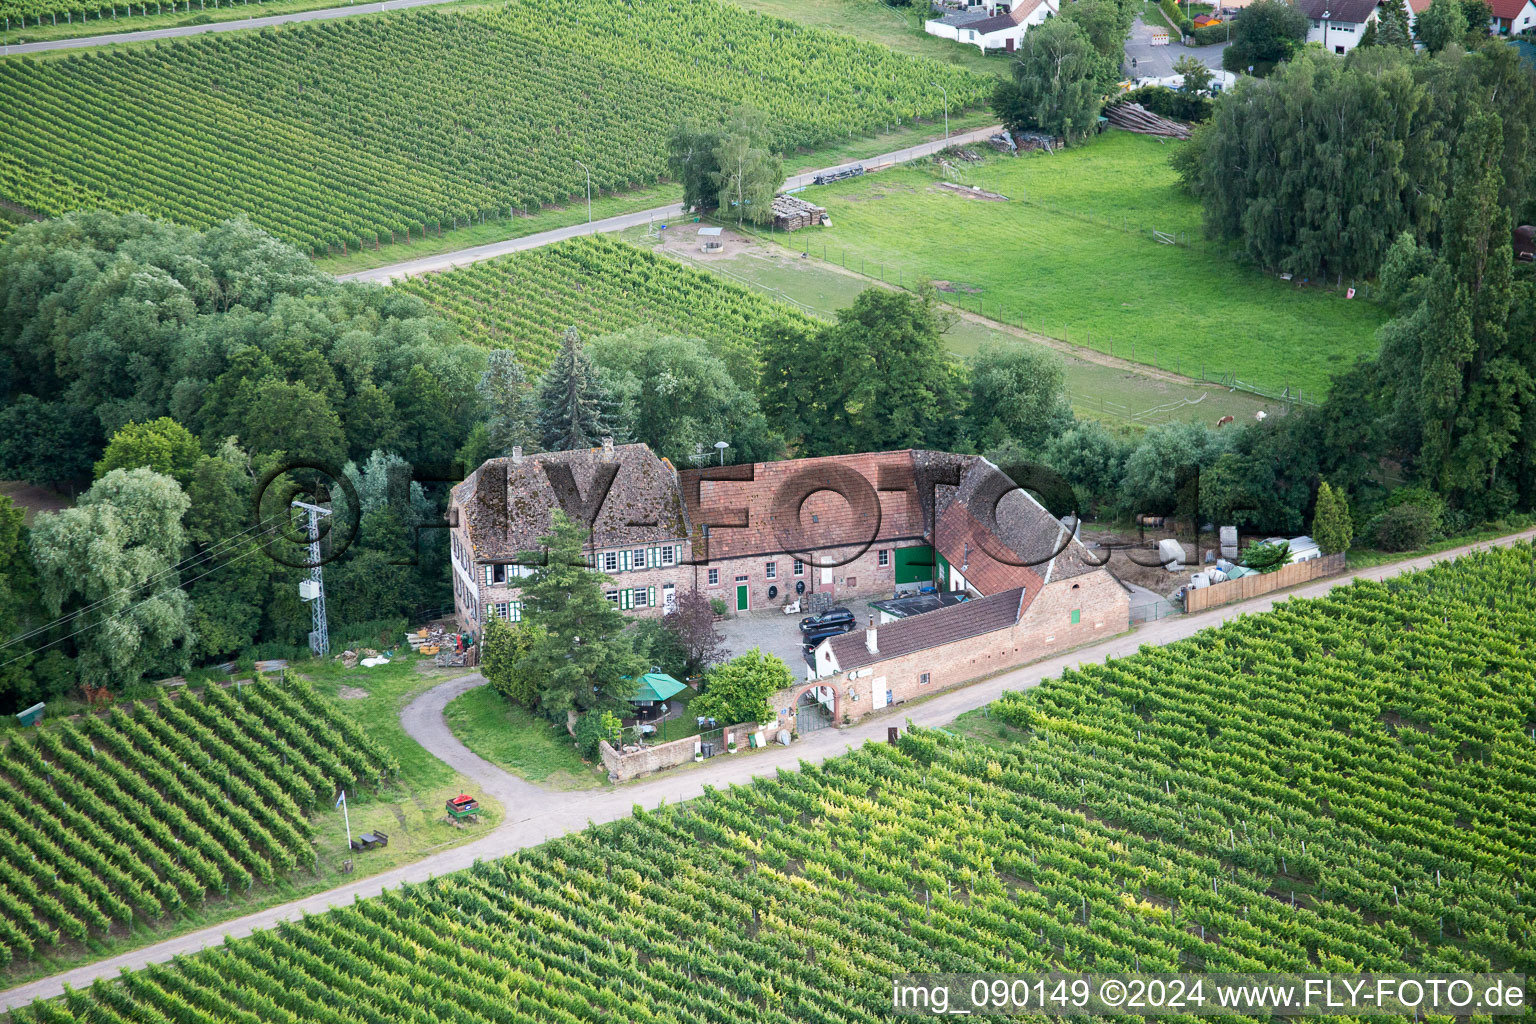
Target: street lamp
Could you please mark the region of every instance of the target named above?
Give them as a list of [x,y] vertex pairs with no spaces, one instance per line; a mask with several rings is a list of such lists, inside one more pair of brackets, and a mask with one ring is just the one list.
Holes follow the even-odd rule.
[[947,88],[935,82],[930,82],[935,87],[940,88],[943,93],[944,100],[945,122],[945,140],[949,139],[948,105],[947,94]]
[[724,465],[724,455],[725,451],[729,446],[727,442],[719,441],[714,444],[714,446],[720,453],[720,465]]
[[590,171],[584,163],[579,160],[574,161],[586,171],[586,182],[587,190],[586,194],[587,200],[587,207],[589,226],[592,222],[591,199],[591,190]]

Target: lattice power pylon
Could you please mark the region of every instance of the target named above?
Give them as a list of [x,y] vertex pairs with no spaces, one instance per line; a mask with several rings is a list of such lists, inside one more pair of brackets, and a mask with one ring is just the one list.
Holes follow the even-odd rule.
[[302,509],[307,513],[308,565],[307,577],[299,583],[301,599],[311,603],[313,627],[310,636],[310,646],[315,655],[323,658],[329,652],[328,629],[322,571],[319,523],[320,518],[332,514],[330,509],[317,505],[293,499],[292,507]]

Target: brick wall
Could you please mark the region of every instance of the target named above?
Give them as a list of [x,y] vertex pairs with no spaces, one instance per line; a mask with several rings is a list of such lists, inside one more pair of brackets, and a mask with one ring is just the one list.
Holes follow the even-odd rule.
[[[1045,657],[1129,629],[1130,599],[1128,592],[1107,570],[1100,570],[1047,584],[1015,625],[990,633],[886,660],[846,673],[780,691],[773,699],[782,726],[792,726],[793,710],[802,693],[817,685],[831,685],[836,692],[834,724],[841,724],[845,714],[851,723],[878,709],[874,697],[877,687],[889,692],[889,707]],[[1078,622],[1072,623],[1072,611],[1078,611]]]
[[[725,600],[730,610],[735,611],[737,578],[744,575],[749,589],[748,610],[755,611],[778,608],[795,599],[795,583],[804,581],[806,593],[829,590],[835,602],[855,597],[895,592],[895,545],[885,548],[871,547],[859,554],[859,548],[832,549],[812,553],[803,564],[803,575],[794,576],[794,555],[767,555],[711,561],[708,565],[696,567],[700,588],[709,596]],[[813,563],[825,557],[839,563],[855,555],[847,564],[828,566]],[[718,570],[718,583],[709,584],[710,569]],[[886,566],[879,565],[881,550],[888,552]],[[776,585],[777,596],[770,598],[767,591]],[[770,562],[774,567],[774,579],[767,576]]]

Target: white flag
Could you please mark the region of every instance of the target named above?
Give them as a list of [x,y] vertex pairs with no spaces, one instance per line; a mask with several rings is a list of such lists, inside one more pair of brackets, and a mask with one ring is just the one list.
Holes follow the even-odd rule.
[[333,806],[333,809],[338,808],[345,802],[345,791],[342,790],[338,799]]

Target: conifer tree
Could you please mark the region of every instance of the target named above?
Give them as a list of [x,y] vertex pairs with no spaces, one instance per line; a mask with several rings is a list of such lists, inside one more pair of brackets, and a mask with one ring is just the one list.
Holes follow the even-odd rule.
[[583,347],[577,330],[571,326],[565,333],[561,351],[539,383],[536,398],[536,427],[541,446],[547,451],[563,451],[597,446],[604,436],[612,436],[617,443],[627,439],[628,432],[617,419],[616,405]]
[[1344,493],[1331,487],[1327,482],[1322,482],[1318,491],[1312,527],[1312,536],[1324,554],[1331,554],[1347,551],[1352,539],[1353,525]]

